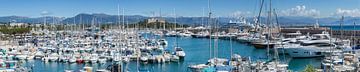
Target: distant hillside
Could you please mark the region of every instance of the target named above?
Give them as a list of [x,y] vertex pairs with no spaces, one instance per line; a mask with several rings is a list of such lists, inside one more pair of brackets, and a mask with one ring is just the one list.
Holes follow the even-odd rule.
[[[62,23],[71,24],[73,24],[75,22],[77,24],[86,24],[97,23],[95,24],[104,23],[109,23],[111,24],[120,22],[121,24],[123,19],[122,15],[119,16],[115,15],[99,14],[79,14],[74,17],[68,18],[62,21]],[[126,22],[131,23],[135,23],[148,18],[149,17],[146,17],[138,15],[125,15],[124,18],[126,24]]]
[[[77,24],[89,24],[93,23],[100,24],[115,24],[119,22],[122,23],[123,18],[122,15],[118,16],[118,15],[98,14],[88,14],[82,13],[72,17],[67,18],[57,17],[46,17],[47,24],[48,23],[55,23],[72,24],[76,23]],[[311,25],[315,23],[317,19],[321,25],[330,25],[339,24],[340,22],[340,18],[329,17],[316,19],[317,18],[307,17],[302,17],[296,16],[298,17],[283,16],[279,16],[281,17],[278,17],[279,24],[284,25]],[[43,23],[44,21],[44,17],[34,18],[18,16],[6,16],[4,17],[0,17],[0,22],[5,22],[3,23],[10,22],[17,22],[36,23]],[[177,17],[177,21],[179,24],[198,25],[207,24],[208,18],[204,17]],[[148,19],[149,17],[138,15],[125,15],[124,17],[125,23],[130,23],[128,24],[136,23],[142,20]],[[352,24],[353,22],[360,23],[360,17],[345,17],[344,22],[346,24]],[[221,17],[217,18],[216,18],[218,23],[222,24],[226,24],[231,20],[236,20],[235,18]],[[163,17],[166,21],[171,23],[175,22],[173,17]],[[260,20],[262,23],[266,23],[266,18],[261,16]],[[246,21],[253,23],[253,17],[249,17],[245,19],[248,20]],[[276,23],[275,18],[272,19],[274,19],[274,23]]]
[[28,17],[16,16],[6,16],[4,17],[0,17],[0,22],[18,22],[33,23],[43,23],[45,18],[46,18],[47,23],[54,23],[58,22],[57,23],[61,22],[64,18],[58,17],[44,17],[32,18]]
[[[360,17],[344,17],[344,24],[349,25],[353,25],[354,22],[358,24],[360,23]],[[328,24],[339,24],[342,22],[338,20],[336,20],[330,23]],[[339,17],[339,19],[340,19],[340,18]]]

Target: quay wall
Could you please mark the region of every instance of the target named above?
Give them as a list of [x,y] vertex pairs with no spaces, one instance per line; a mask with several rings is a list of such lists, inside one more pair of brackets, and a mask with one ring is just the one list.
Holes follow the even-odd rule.
[[299,31],[300,32],[303,34],[308,34],[306,33],[313,34],[318,34],[323,32],[324,31],[328,31],[331,29],[325,28],[282,28],[281,31],[281,33],[295,33]]
[[[343,39],[350,39],[348,40],[354,39],[354,41],[358,44],[360,44],[359,39],[360,41],[360,30],[343,30],[345,31],[337,30],[332,30],[332,37]],[[342,36],[341,34],[342,32]]]
[[299,31],[303,34],[308,34],[306,33],[313,34],[318,34],[323,32],[324,31],[328,32],[328,33],[332,34],[332,37],[343,39],[347,39],[351,40],[352,38],[353,36],[353,38],[356,43],[360,43],[359,41],[360,39],[360,30],[342,30],[344,31],[340,30],[331,30],[328,28],[285,28],[281,29],[281,32],[284,33],[294,33],[298,31]]

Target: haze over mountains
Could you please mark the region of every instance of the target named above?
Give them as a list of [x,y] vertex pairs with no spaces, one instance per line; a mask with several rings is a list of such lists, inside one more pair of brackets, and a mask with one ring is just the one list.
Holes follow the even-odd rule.
[[[73,23],[80,24],[89,24],[93,23],[100,24],[113,24],[117,23],[122,22],[122,15],[118,16],[118,15],[98,14],[88,14],[82,13],[72,17],[67,18],[61,17],[46,17],[47,24],[48,23],[53,23],[60,24],[58,23],[65,24],[75,24]],[[281,25],[309,25],[316,23],[317,19],[321,25],[336,25],[340,23],[340,18],[331,17],[319,18],[308,17],[294,16],[280,16],[282,17],[278,17],[278,20]],[[3,16],[5,17],[0,17],[0,22],[16,22],[35,23],[43,23],[45,17],[40,17],[36,18],[17,16]],[[208,19],[205,17],[177,17],[177,22],[181,24],[196,25],[206,24],[206,23]],[[125,23],[130,23],[128,24],[134,23],[150,18],[152,17],[150,17],[138,15],[125,15],[124,17]],[[347,24],[351,25],[355,22],[360,24],[360,17],[345,17],[344,19],[344,23]],[[216,18],[220,24],[226,24],[231,20],[238,20],[237,18],[221,17],[217,18]],[[172,17],[162,17],[168,22],[174,22],[174,18]],[[254,17],[246,17],[247,22],[253,22]],[[265,22],[265,18],[263,16],[260,20],[264,23]]]

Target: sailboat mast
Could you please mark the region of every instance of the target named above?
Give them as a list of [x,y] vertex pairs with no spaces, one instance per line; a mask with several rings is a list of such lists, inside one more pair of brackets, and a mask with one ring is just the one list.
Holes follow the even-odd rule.
[[258,14],[257,21],[255,23],[255,30],[257,33],[258,27],[260,24],[261,23],[260,20],[261,15],[263,6],[264,4],[264,0],[261,0],[260,3],[260,9]]
[[73,21],[73,23],[71,29],[72,30],[74,30],[74,25],[76,25],[76,16]]
[[201,24],[201,26],[204,26],[204,22],[205,12],[204,14],[205,10],[203,7],[202,11]]
[[211,5],[210,0],[208,0],[208,13],[209,11],[208,16],[208,21],[207,22],[209,26],[209,46],[210,50],[209,48],[210,60],[212,57],[212,39],[211,34],[212,36],[212,31],[211,18],[211,13],[212,15],[211,10],[210,3]]
[[[160,18],[158,19],[162,20],[166,20],[162,18],[162,15],[161,10],[160,8],[159,14]],[[162,25],[163,27],[163,31],[165,31],[165,23],[159,22],[160,24],[158,25],[161,26],[161,24],[164,24]],[[161,29],[161,28],[160,26],[159,29],[160,31]]]
[[214,33],[215,31],[215,35],[214,39],[215,37],[214,42],[214,56],[215,58],[218,57],[218,49],[217,51],[218,47],[218,40],[219,36],[218,38],[219,31],[218,33],[218,28],[217,23],[218,25],[218,21],[215,17],[214,29],[215,29]]
[[[140,68],[139,60],[141,53],[140,55],[140,50],[138,46],[137,48],[138,41],[138,37],[140,37],[135,34],[136,38],[135,36],[135,43],[137,43],[133,46],[136,48],[137,57],[136,62],[137,60],[136,64],[137,63],[136,67],[137,66],[136,68],[138,72],[139,72],[139,66]],[[145,46],[147,46],[146,44]]]
[[342,16],[341,18],[340,27],[341,31],[340,34],[341,32],[340,39],[343,39],[343,28],[344,16]]
[[[120,22],[119,24],[120,20],[120,7],[118,3],[117,8],[117,16],[118,20],[117,18],[117,24],[120,29]],[[123,47],[120,45],[119,46],[117,49],[117,51],[120,51],[119,54],[120,55],[115,57],[119,57],[117,58],[122,60],[122,56],[121,58],[122,54],[122,49],[118,49]],[[123,68],[123,66],[122,68],[123,63],[121,60],[119,65],[118,63],[119,67],[122,67],[119,69],[122,70],[124,69],[120,69]],[[119,36],[120,39],[121,37],[121,31],[118,36]],[[121,71],[121,72],[122,72],[123,71]]]
[[57,28],[56,27],[54,28],[55,23],[56,24],[55,20],[55,16],[52,17],[53,24],[51,26],[51,28],[53,28],[54,32]]
[[125,27],[124,23],[125,25],[125,18],[124,13],[125,15],[124,7],[122,10],[122,29],[124,29],[124,25]]
[[268,22],[267,27],[267,36],[266,40],[267,44],[267,49],[266,47],[267,51],[267,58],[271,57],[270,56],[270,47],[269,49],[270,45],[269,46],[270,42],[270,35],[271,37],[270,33],[271,34],[270,30],[271,20],[271,0],[270,2],[269,9],[270,7],[268,14],[268,19],[267,24]]
[[46,15],[44,15],[44,19],[43,30],[45,30],[46,26],[45,28],[46,24]]
[[[176,10],[174,8],[174,17],[175,29],[175,33],[176,31],[177,21]],[[175,39],[175,43],[176,41],[175,47],[178,47],[177,37],[178,38],[177,36]]]
[[[334,51],[335,47],[331,46],[330,45],[330,50],[331,54],[329,55],[331,60],[330,67],[331,68],[333,68],[334,58],[332,55],[334,54]],[[330,35],[329,41],[330,39],[330,44],[334,44],[332,42],[333,39],[332,38],[333,33],[333,29],[331,27],[330,29],[330,33],[329,37]]]
[[[353,33],[352,31],[353,34],[351,40],[352,38],[352,43],[354,44],[352,44],[354,48],[356,46],[356,42],[355,38],[356,34],[355,27],[356,23],[354,21],[353,26]],[[353,52],[353,51],[352,50],[352,52]]]
[[[273,12],[276,20],[276,24],[278,25],[279,29],[279,30],[278,33],[279,31],[279,36],[282,36],[281,30],[280,27],[281,28],[278,20],[278,16],[275,9],[274,10]],[[278,61],[279,55],[278,50],[277,48],[276,50],[274,46],[275,56],[275,61]],[[284,49],[283,50],[283,56],[284,58],[283,59],[285,60],[285,56]],[[282,45],[283,42],[281,40],[281,44],[283,48],[283,43]],[[283,37],[280,37],[281,39],[282,40]]]
[[[230,36],[230,49],[231,55],[233,55],[233,51],[232,42],[232,38],[234,37]],[[231,58],[232,60],[232,56],[230,56]]]
[[82,16],[80,14],[80,26],[82,27],[80,27],[83,32],[84,30],[84,26],[82,20]]
[[118,17],[117,15],[118,21],[117,22],[119,30],[121,28],[120,21],[120,12],[119,5],[118,3],[117,9],[117,13]]
[[[343,26],[344,20],[344,16],[342,16],[340,25],[341,29],[341,32],[340,41],[343,42],[342,38],[343,39],[344,39],[343,34],[344,33]],[[341,55],[344,55],[343,50],[342,48],[341,52],[342,51]],[[343,58],[342,58],[343,60],[345,59]],[[342,65],[344,65],[343,63]]]

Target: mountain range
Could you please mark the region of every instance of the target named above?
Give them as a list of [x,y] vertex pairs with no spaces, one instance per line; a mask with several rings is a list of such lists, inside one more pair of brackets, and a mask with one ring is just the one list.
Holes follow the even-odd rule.
[[[69,18],[61,17],[53,17],[49,16],[45,17],[39,17],[35,18],[20,16],[8,16],[0,17],[0,22],[6,23],[9,22],[14,22],[35,23],[43,23],[46,18],[46,22],[52,24],[56,23],[67,24],[111,24],[122,23],[123,17],[124,19],[124,23],[128,23],[130,24],[145,20],[145,19],[152,18],[150,17],[138,15],[123,15],[125,16],[119,15],[111,15],[99,13],[91,14],[82,13],[72,17],[67,17]],[[341,22],[340,18],[332,17],[317,18],[309,17],[305,17],[295,16],[297,17],[291,16],[293,17],[287,16],[282,16],[277,18],[278,22],[282,25],[292,26],[293,25],[310,25],[315,24],[318,19],[319,24],[322,25],[336,25],[340,23],[342,23]],[[176,19],[177,23],[184,24],[193,25],[197,25],[206,24],[209,18],[205,17],[177,17]],[[355,22],[360,24],[360,17],[344,17],[343,23],[346,24],[351,25]],[[231,20],[238,20],[238,18],[221,17],[217,17],[215,21],[221,24],[226,24]],[[176,18],[172,17],[161,17],[163,18],[168,22],[174,22]],[[252,17],[246,17],[245,19],[249,22],[253,23],[254,18]],[[265,23],[266,21],[266,17],[261,17],[259,22]],[[275,24],[276,18],[273,18]]]

